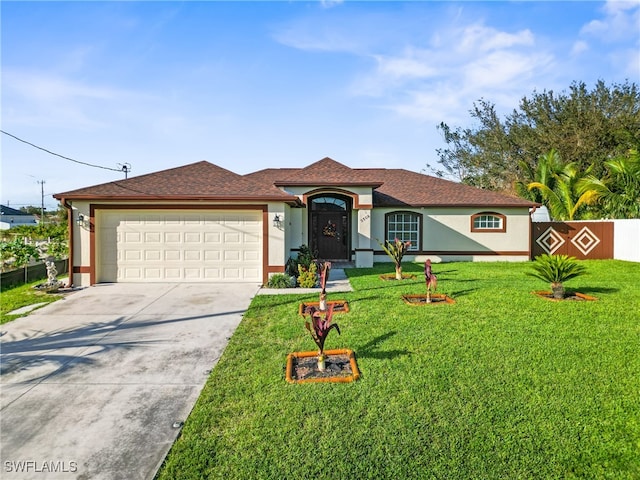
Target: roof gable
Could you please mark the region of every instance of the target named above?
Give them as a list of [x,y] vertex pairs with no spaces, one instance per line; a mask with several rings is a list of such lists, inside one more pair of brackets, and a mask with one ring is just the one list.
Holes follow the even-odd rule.
[[111,199],[115,200],[154,199],[197,199],[220,200],[264,200],[297,201],[295,197],[284,192],[273,185],[247,178],[218,166],[205,161],[117,181],[79,189],[54,195],[58,199]]
[[246,175],[246,177],[259,179],[272,182],[276,186],[341,186],[369,186],[374,188],[380,186],[380,181],[366,179],[360,176],[357,169],[353,169],[328,157],[326,157],[306,167],[297,169],[292,168],[282,169],[267,169]]

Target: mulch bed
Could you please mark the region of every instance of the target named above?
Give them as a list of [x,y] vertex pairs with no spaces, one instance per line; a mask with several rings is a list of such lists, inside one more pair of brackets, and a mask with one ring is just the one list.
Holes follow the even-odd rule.
[[360,375],[356,362],[354,353],[348,349],[338,349],[325,351],[327,357],[325,361],[326,369],[322,372],[318,370],[317,361],[317,351],[309,352],[298,352],[287,355],[286,380],[290,383],[312,383],[327,382],[342,383],[351,382],[358,379]]
[[[391,273],[389,274],[383,274],[379,275],[379,279],[386,281],[397,281],[395,273]],[[412,274],[404,274],[403,272],[402,276],[402,280],[412,279],[416,279],[416,275]]]
[[410,305],[414,306],[431,305],[450,304],[454,304],[455,302],[452,298],[444,294],[431,294],[431,302],[427,302],[427,294],[417,294],[415,295],[403,295],[402,298],[404,302]]
[[[336,301],[325,301],[328,307],[331,303],[333,306],[333,313],[349,313],[349,306],[347,301],[341,300]],[[307,307],[313,306],[317,308],[319,307],[319,302],[304,302],[299,304],[299,315],[305,316],[306,315],[305,311]]]
[[553,293],[549,291],[535,291],[531,293],[541,298],[551,301],[561,302],[562,301],[596,301],[598,298],[591,296],[578,292],[565,292],[564,299],[560,299],[554,298]]

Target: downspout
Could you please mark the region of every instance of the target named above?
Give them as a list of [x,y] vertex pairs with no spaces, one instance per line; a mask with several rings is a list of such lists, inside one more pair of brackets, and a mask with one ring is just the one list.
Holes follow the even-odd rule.
[[73,216],[73,212],[72,207],[65,198],[61,198],[60,200],[62,204],[68,211],[68,233],[69,243],[68,264],[69,280],[66,288],[71,288],[73,285],[73,268],[74,264],[73,261],[74,241]]
[[533,231],[533,215],[537,209],[538,209],[539,205],[535,205],[530,209],[529,220],[529,260],[533,260],[533,241],[532,237]]

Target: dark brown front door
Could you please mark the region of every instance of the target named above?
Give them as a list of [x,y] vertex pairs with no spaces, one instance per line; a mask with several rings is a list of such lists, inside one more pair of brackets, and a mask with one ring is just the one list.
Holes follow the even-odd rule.
[[325,260],[349,260],[350,238],[349,232],[350,218],[350,200],[346,197],[326,195],[312,199],[310,219],[311,226],[310,233],[310,240],[312,251],[316,252],[319,258]]

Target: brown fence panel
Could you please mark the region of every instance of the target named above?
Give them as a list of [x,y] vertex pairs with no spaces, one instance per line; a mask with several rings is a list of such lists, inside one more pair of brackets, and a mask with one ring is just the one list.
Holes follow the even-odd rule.
[[609,221],[600,222],[532,222],[532,258],[545,253],[552,254],[565,254],[581,259],[613,259],[614,223]]

